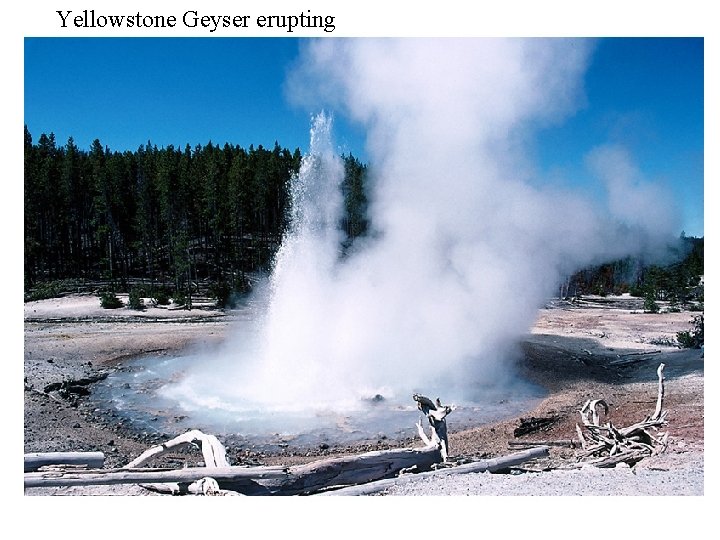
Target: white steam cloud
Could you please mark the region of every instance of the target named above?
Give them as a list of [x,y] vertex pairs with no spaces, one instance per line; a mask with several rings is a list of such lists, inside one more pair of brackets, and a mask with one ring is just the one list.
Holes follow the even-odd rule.
[[649,231],[671,233],[677,231],[679,224],[677,212],[669,189],[660,184],[647,181],[635,165],[626,149],[617,146],[605,145],[594,149],[587,155],[587,161],[590,167],[606,186],[608,197],[608,207],[612,216],[623,223]]
[[343,170],[329,143],[329,120],[320,115],[313,134],[313,158],[306,158],[298,183],[321,177],[322,188],[311,182],[298,190],[308,212],[321,214],[326,227],[296,226],[281,251],[269,296],[269,310],[254,338],[232,341],[219,362],[193,376],[224,394],[222,403],[238,399],[279,404],[333,402],[368,394],[407,397],[416,389],[451,399],[472,397],[479,386],[502,378],[515,342],[531,328],[538,307],[552,292],[561,277],[585,265],[632,253],[650,244],[663,245],[674,224],[664,194],[642,179],[622,149],[606,147],[595,150],[587,161],[608,188],[607,206],[572,193],[540,189],[526,181],[522,144],[540,126],[559,121],[583,102],[582,79],[591,50],[583,40],[455,39],[317,40],[306,48],[288,90],[300,100],[319,98],[324,105],[342,110],[366,127],[372,172],[370,218],[376,234],[355,244],[350,256],[339,259],[339,232],[331,225],[341,207],[336,189]]

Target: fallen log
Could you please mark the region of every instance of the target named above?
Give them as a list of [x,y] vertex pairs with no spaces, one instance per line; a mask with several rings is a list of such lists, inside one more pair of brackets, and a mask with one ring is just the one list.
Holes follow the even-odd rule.
[[364,484],[326,491],[318,494],[329,496],[346,496],[367,495],[381,492],[393,486],[404,483],[426,478],[439,478],[457,474],[464,474],[486,472],[494,473],[512,468],[523,463],[536,459],[544,458],[549,456],[549,447],[537,447],[501,457],[487,460],[481,460],[453,467],[444,468],[433,471],[423,472],[415,474],[406,474],[396,478],[381,480]]
[[103,468],[105,455],[101,452],[53,452],[39,453],[29,453],[24,455],[24,472],[36,471],[42,467],[54,465],[66,465],[75,467],[80,466],[85,466],[88,468]]
[[230,483],[245,486],[251,486],[261,480],[286,477],[287,473],[283,467],[255,467],[251,468],[235,466],[209,469],[204,467],[188,468],[175,470],[169,469],[93,469],[85,471],[70,471],[34,472],[24,474],[24,488],[100,485],[137,484],[157,482],[173,482],[190,483],[211,476],[220,483]]
[[400,449],[371,452],[354,456],[341,457],[290,467],[288,478],[276,485],[275,481],[265,482],[267,488],[275,489],[278,494],[290,495],[299,494],[311,494],[332,487],[344,486],[367,483],[394,476],[407,469],[422,471],[430,470],[431,466],[442,461],[441,449],[437,446],[417,449]]
[[533,432],[547,429],[558,420],[558,416],[551,416],[549,417],[538,417],[520,418],[520,425],[514,429],[513,434],[516,438]]
[[46,487],[125,484],[177,483],[181,493],[185,486],[202,479],[213,478],[220,489],[236,491],[248,495],[276,494],[284,495],[310,494],[334,486],[343,486],[374,481],[399,474],[403,469],[429,470],[432,464],[441,462],[442,458],[438,446],[418,449],[399,449],[380,451],[313,462],[288,468],[284,467],[202,467],[173,470],[166,469],[132,468],[64,472],[64,471],[25,473],[25,488]]

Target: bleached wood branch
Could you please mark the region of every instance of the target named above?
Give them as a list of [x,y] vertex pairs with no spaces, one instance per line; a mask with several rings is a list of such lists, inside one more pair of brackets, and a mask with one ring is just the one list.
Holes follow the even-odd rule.
[[657,372],[658,378],[658,394],[656,406],[654,413],[650,419],[657,420],[661,417],[662,411],[662,404],[664,397],[664,379],[663,375],[665,364],[661,363],[658,368]]
[[[421,420],[416,423],[416,428],[417,426],[419,436],[426,446],[431,446],[435,444],[440,441],[433,441],[429,438],[427,436],[424,431]],[[434,432],[431,434],[434,435]]]
[[422,427],[422,421],[416,424],[420,437],[427,446],[433,446],[437,445],[440,449],[443,462],[447,461],[448,455],[448,443],[447,426],[445,418],[454,410],[454,406],[443,406],[438,398],[434,402],[425,396],[414,393],[413,398],[417,403],[418,409],[423,412],[427,418],[430,426],[431,434],[430,438],[426,436]]
[[578,435],[578,437],[581,443],[582,448],[585,450],[587,447],[586,439],[585,438],[579,425],[577,423],[576,425],[576,431]]
[[608,412],[608,405],[603,399],[596,399],[594,400],[587,400],[580,412],[583,422],[587,426],[599,426],[599,415],[597,411],[597,406],[602,405],[606,416]]
[[663,371],[665,366],[661,363],[657,370],[658,378],[658,394],[654,413],[643,420],[625,428],[618,428],[608,421],[604,425],[600,425],[597,407],[602,404],[606,416],[608,412],[608,405],[602,400],[587,400],[580,410],[580,416],[588,434],[586,439],[579,425],[575,424],[578,435],[583,441],[583,451],[581,458],[596,456],[590,463],[599,467],[606,467],[613,466],[620,462],[624,462],[633,464],[644,456],[653,455],[665,449],[667,444],[667,433],[660,433],[657,438],[647,430],[651,429],[655,430],[665,424],[667,412],[662,409],[664,394],[664,382]]
[[238,496],[243,494],[236,491],[228,490],[220,488],[218,482],[213,478],[207,476],[189,484],[183,483],[164,483],[142,484],[144,488],[157,493],[173,495],[185,495],[224,496]]
[[205,466],[210,468],[221,467],[229,467],[230,465],[226,457],[226,452],[224,447],[214,435],[209,435],[197,430],[191,430],[171,440],[156,446],[152,447],[141,454],[138,458],[127,464],[124,468],[129,469],[141,467],[154,458],[181,447],[198,443],[200,444]]
[[[94,469],[86,471],[58,472],[40,472],[26,473],[24,477],[24,484],[25,488],[95,485],[139,484],[157,482],[183,482],[190,483],[208,477],[208,470],[204,467],[195,467],[176,470],[143,468],[139,469]],[[226,481],[249,485],[260,480],[268,480],[285,477],[287,473],[284,467],[225,467],[212,469],[212,477],[218,481]]]

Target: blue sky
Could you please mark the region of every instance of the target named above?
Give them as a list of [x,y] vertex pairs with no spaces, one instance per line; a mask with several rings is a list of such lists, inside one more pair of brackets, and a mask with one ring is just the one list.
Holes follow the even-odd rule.
[[[272,146],[276,140],[282,147],[307,149],[311,112],[291,106],[285,96],[284,81],[297,56],[300,40],[288,38],[154,38],[25,38],[24,120],[36,141],[40,134],[54,132],[59,145],[65,144],[71,135],[79,147],[87,149],[95,137],[112,150],[134,150],[148,141],[160,146],[208,143]],[[669,184],[684,212],[683,228],[688,235],[704,235],[703,198],[703,109],[703,39],[670,39],[611,38],[598,40],[584,80],[585,103],[572,117],[539,132],[531,147],[539,169],[549,176],[558,175],[581,188],[592,185],[582,157],[596,145],[621,144],[630,151],[645,179]],[[336,113],[336,139],[342,151],[364,158],[363,133]]]

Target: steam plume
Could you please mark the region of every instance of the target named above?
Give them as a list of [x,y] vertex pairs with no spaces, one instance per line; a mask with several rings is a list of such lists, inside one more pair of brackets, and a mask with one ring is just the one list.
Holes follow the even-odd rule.
[[599,148],[587,160],[608,187],[608,205],[582,198],[579,194],[553,192],[528,181],[523,146],[538,128],[561,120],[583,102],[582,78],[592,48],[588,42],[571,40],[420,40],[332,40],[313,41],[305,50],[288,88],[298,100],[316,99],[347,114],[367,129],[372,176],[370,215],[375,234],[362,242],[348,259],[338,259],[339,234],[333,225],[341,206],[336,192],[342,170],[329,141],[329,120],[322,115],[314,125],[312,157],[307,157],[300,178],[322,178],[321,184],[308,183],[294,200],[314,216],[296,215],[295,225],[278,258],[267,316],[253,350],[237,342],[230,344],[221,378],[233,381],[227,392],[253,400],[294,403],[338,400],[378,392],[389,396],[423,390],[450,398],[472,396],[473,389],[502,378],[515,341],[530,329],[537,310],[562,276],[590,263],[628,254],[652,242],[658,245],[673,231],[661,193],[639,177],[628,155],[618,148]]

